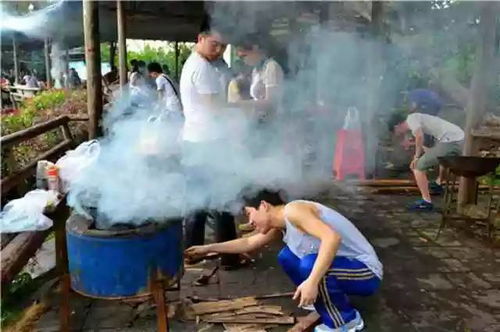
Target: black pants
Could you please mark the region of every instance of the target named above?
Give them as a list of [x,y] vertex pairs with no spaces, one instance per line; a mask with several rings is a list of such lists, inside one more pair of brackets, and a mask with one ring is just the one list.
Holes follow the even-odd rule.
[[[222,207],[220,211],[212,210],[196,210],[210,205],[209,203],[212,199],[211,194],[215,192],[213,188],[222,182],[223,174],[219,174],[215,168],[205,161],[210,158],[212,153],[219,156],[221,152],[213,152],[225,148],[224,142],[220,141],[197,143],[185,142],[184,146],[183,157],[187,179],[187,195],[190,200],[190,210],[192,211],[185,220],[185,235],[186,247],[203,244],[205,237],[205,225],[209,214],[215,218],[215,242],[222,242],[236,239],[237,235],[233,215],[224,211]],[[238,261],[238,255],[224,254],[222,257],[222,265],[235,265]]]
[[[187,217],[185,221],[186,248],[195,245],[203,245],[205,237],[205,227],[207,219],[209,213],[206,211],[198,211]],[[215,218],[215,242],[222,242],[236,239],[237,235],[233,215],[227,212],[209,212]],[[235,265],[238,261],[238,255],[232,254],[224,254],[222,257],[222,265]]]

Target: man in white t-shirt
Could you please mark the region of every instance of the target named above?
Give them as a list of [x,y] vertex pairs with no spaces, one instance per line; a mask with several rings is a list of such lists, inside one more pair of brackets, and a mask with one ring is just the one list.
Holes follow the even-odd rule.
[[[412,113],[407,116],[406,120],[395,122],[400,122],[394,126],[395,135],[401,135],[410,130],[415,138],[415,154],[410,166],[414,174],[417,184],[423,198],[414,203],[410,208],[412,210],[429,211],[434,209],[429,191],[426,170],[439,164],[438,158],[446,156],[461,155],[461,148],[464,138],[464,133],[462,129],[456,125],[433,115],[418,113]],[[429,135],[435,138],[436,143],[432,148],[424,149],[424,134]]]
[[161,102],[163,107],[165,107],[168,112],[172,112],[178,114],[180,114],[182,111],[181,103],[179,97],[179,93],[175,84],[171,78],[170,78],[164,73],[160,64],[155,62],[151,62],[147,67],[149,74],[151,78],[155,79],[156,87],[158,94],[159,101]]
[[[210,189],[216,183],[215,179],[225,174],[218,174],[217,163],[213,164],[213,156],[221,156],[227,144],[224,140],[224,123],[221,123],[225,104],[220,75],[213,63],[219,59],[226,44],[220,33],[214,30],[201,32],[198,36],[198,40],[193,51],[183,66],[180,82],[180,89],[185,119],[182,137],[184,144],[183,163],[187,173],[187,194],[192,205],[189,209],[198,208],[198,210],[186,219],[186,246],[203,244],[205,224],[207,219],[210,202],[205,201],[208,195],[215,191]],[[217,241],[225,241],[237,238],[233,215],[224,211],[210,211],[215,218],[215,236]],[[234,255],[223,255],[222,264],[228,266],[236,266],[238,257]],[[199,201],[193,202],[198,197]]]

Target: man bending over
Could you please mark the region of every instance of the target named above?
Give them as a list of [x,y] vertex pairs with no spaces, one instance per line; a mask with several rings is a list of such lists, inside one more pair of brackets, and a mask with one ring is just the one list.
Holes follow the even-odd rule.
[[314,331],[345,331],[352,332],[359,331],[365,326],[360,314],[351,304],[347,295],[372,295],[378,288],[382,279],[382,266],[373,248],[367,240],[349,220],[331,208],[312,201],[293,201],[285,205],[277,195],[264,191],[246,204],[245,213],[259,234],[226,242],[191,247],[186,250],[186,255],[195,258],[211,253],[245,253],[263,247],[275,239],[282,238],[286,245],[278,255],[279,263],[297,287],[294,297],[301,307],[313,304],[320,316],[323,324],[317,327]]
[[[418,200],[409,207],[410,210],[419,211],[432,211],[434,207],[431,200],[428,181],[426,173],[428,169],[439,165],[438,157],[461,155],[461,148],[464,138],[464,133],[462,129],[456,125],[440,118],[432,115],[420,113],[412,113],[407,116],[406,120],[397,119],[393,119],[393,123],[398,123],[393,127],[396,135],[402,135],[410,130],[415,138],[415,154],[410,164],[410,168],[414,174],[415,180],[422,196],[422,199]],[[436,140],[436,144],[432,148],[424,149],[424,135],[430,135]],[[439,177],[435,182],[442,183]]]

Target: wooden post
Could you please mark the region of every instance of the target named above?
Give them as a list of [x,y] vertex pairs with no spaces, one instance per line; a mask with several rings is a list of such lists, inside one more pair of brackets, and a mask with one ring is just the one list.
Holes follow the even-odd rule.
[[377,166],[378,147],[379,143],[378,141],[376,128],[372,127],[380,110],[380,99],[382,83],[381,77],[383,77],[385,64],[383,50],[384,39],[383,18],[383,5],[382,1],[373,1],[371,4],[371,20],[369,28],[372,40],[367,50],[370,54],[365,64],[367,79],[367,89],[365,109],[367,116],[363,122],[363,127],[365,143],[365,168],[367,176],[370,178],[376,177],[377,173],[376,164]]
[[89,119],[89,139],[93,139],[100,135],[99,124],[102,114],[102,86],[101,69],[100,44],[98,7],[100,2],[89,0],[83,0],[84,40],[85,38],[85,55],[87,75],[87,80],[86,84],[87,90],[87,104]]
[[51,76],[50,57],[50,49],[49,40],[47,37],[44,42],[44,53],[45,59],[46,79],[46,84],[47,88],[51,88],[52,87]]
[[127,65],[126,42],[126,15],[123,2],[119,0],[117,0],[117,20],[118,42],[119,66],[119,74],[120,86],[122,90],[127,83]]
[[[494,73],[495,51],[496,7],[498,3],[492,2],[480,2],[481,7],[481,13],[479,27],[479,40],[476,52],[476,60],[474,73],[472,78],[471,91],[466,110],[465,143],[462,155],[471,156],[477,153],[471,131],[479,126],[487,110],[487,101],[492,81],[492,73]],[[475,202],[476,194],[476,179],[471,179],[461,178],[459,187],[458,200],[459,206]]]
[[15,84],[19,84],[19,74],[18,65],[17,50],[17,46],[15,34],[14,32],[12,39],[13,53],[14,70],[15,80]]
[[109,42],[110,51],[110,55],[109,64],[111,69],[115,66],[115,62],[116,48],[116,43],[114,42]]
[[175,78],[179,83],[179,50],[178,41],[175,41]]

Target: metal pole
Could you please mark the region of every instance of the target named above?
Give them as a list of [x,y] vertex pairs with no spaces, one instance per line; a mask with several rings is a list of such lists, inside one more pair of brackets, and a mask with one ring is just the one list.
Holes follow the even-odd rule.
[[15,34],[14,34],[12,39],[13,51],[14,70],[15,80],[15,84],[19,84],[19,74],[18,65],[17,50],[17,46]]
[[50,54],[49,47],[50,47],[48,38],[46,38],[44,42],[44,53],[45,59],[46,79],[46,84],[47,88],[51,88],[52,86],[51,79],[51,75],[50,70],[51,72],[50,63]]
[[126,42],[126,14],[124,8],[123,1],[117,0],[117,20],[118,42],[119,64],[119,74],[120,86],[122,90],[127,83],[127,65]]
[[100,52],[99,20],[98,10],[99,2],[90,0],[83,0],[84,40],[85,38],[85,54],[87,77],[86,88],[87,86],[87,103],[89,119],[89,138],[94,140],[100,133],[99,128],[99,124],[102,114],[102,86]]

